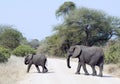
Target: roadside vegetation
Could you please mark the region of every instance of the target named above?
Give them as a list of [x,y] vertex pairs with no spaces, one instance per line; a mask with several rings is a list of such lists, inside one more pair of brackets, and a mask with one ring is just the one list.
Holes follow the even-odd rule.
[[22,56],[23,57],[27,55],[28,54],[32,54],[36,53],[35,49],[34,49],[31,47],[27,45],[21,45],[17,47],[17,48],[12,51],[12,54],[16,56]]
[[[6,80],[12,75],[14,80],[14,76],[19,78],[19,73],[22,75],[24,72],[21,66],[25,65],[17,66],[17,63],[19,63],[19,61],[23,62],[23,58],[26,54],[33,53],[43,53],[48,55],[49,56],[65,57],[67,52],[67,51],[71,45],[76,45],[94,46],[98,46],[103,47],[105,54],[105,63],[107,64],[111,64],[116,66],[118,67],[112,67],[108,69],[108,72],[113,73],[111,72],[116,72],[120,70],[120,23],[120,19],[119,17],[111,16],[103,11],[82,7],[81,8],[77,7],[76,7],[75,3],[71,2],[65,2],[57,9],[55,14],[59,21],[60,19],[61,21],[62,22],[53,27],[54,34],[45,38],[44,40],[40,41],[36,39],[31,39],[33,40],[29,41],[22,35],[22,33],[12,26],[10,25],[0,25],[0,70],[1,68],[0,75],[1,75],[0,79],[0,84],[5,84],[1,82],[1,81]],[[19,56],[18,58],[12,56],[12,55]],[[13,68],[16,67],[16,69]],[[9,77],[8,78],[4,78],[7,77]]]
[[0,25],[0,77],[1,75],[0,80],[0,84],[16,84],[18,80],[22,79],[22,78],[26,73],[26,66],[24,64],[24,56],[29,53],[34,53],[36,52],[35,48],[37,47],[38,43],[37,44],[38,40],[36,43],[36,39],[34,42],[34,38],[32,41],[26,41],[28,40],[24,37],[23,37],[22,33],[17,30],[11,26],[9,25],[5,26],[7,25]]
[[0,80],[0,84],[17,84],[17,81],[22,80],[23,76],[27,75],[26,74],[26,67],[23,62],[24,60],[24,58],[22,57],[11,56],[8,61],[9,62],[4,63],[0,63],[0,77],[1,75]]
[[[104,62],[108,63],[109,59],[116,54],[112,55],[111,54],[110,58],[109,58],[108,54],[109,55],[111,51],[111,49],[108,49],[113,46],[114,47],[118,49],[115,45],[118,44],[120,36],[120,18],[113,16],[111,16],[104,12],[99,10],[82,7],[80,8],[76,7],[74,3],[70,2],[64,2],[56,11],[56,15],[60,21],[62,17],[62,23],[58,24],[57,23],[55,27],[53,27],[54,34],[45,38],[44,40],[40,42],[40,48],[39,48],[41,51],[42,52],[49,54],[49,55],[60,56],[64,57],[65,56],[67,51],[71,45],[75,45],[75,44],[79,45],[94,46],[100,46],[104,48],[108,52],[105,52],[107,57],[106,56],[107,60]],[[110,44],[110,41],[114,41],[114,45]],[[110,63],[114,63],[111,59]],[[114,52],[115,51],[114,48],[112,52]],[[115,52],[119,52],[119,50],[118,50]],[[115,58],[114,60],[116,61]],[[113,38],[115,39],[112,39]],[[107,45],[108,44],[110,45]]]

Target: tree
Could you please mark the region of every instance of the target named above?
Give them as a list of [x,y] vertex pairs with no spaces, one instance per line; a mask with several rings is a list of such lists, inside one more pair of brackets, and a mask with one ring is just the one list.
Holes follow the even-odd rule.
[[24,36],[21,40],[20,45],[29,45],[29,42],[28,41]]
[[0,63],[3,62],[7,62],[11,55],[10,50],[5,48],[1,46],[0,47]]
[[64,16],[68,15],[71,11],[75,9],[76,7],[74,3],[70,1],[66,2],[63,3],[65,4],[62,4],[56,12],[56,16],[59,17],[60,16]]
[[23,38],[22,33],[21,33],[17,30],[13,28],[11,27],[13,26],[0,26],[0,45],[5,46],[3,47],[8,48],[12,50],[18,46],[20,45],[21,41]]
[[60,56],[64,56],[71,45],[79,45],[92,46],[94,45],[101,46],[105,45],[107,41],[113,37],[117,37],[116,38],[120,37],[120,18],[112,16],[109,15],[102,11],[81,7],[83,8],[73,8],[75,9],[69,12],[64,12],[67,10],[64,10],[66,6],[66,5],[63,4],[56,12],[56,14],[58,14],[58,16],[64,15],[63,16],[67,14],[67,17],[64,18],[63,23],[60,24],[55,26],[53,30],[54,30],[54,34],[48,38],[44,39],[47,41],[46,44],[47,45],[46,48],[47,50],[45,51],[52,52],[50,51],[54,52],[50,54]]
[[71,12],[65,19],[63,23],[58,25],[54,27],[55,34],[52,37],[56,36],[54,37],[58,38],[53,40],[52,38],[48,41],[51,41],[53,44],[50,45],[55,46],[57,43],[57,47],[55,47],[55,48],[59,49],[60,52],[57,50],[57,54],[60,55],[61,55],[60,53],[64,53],[65,54],[71,45],[76,45],[74,44],[90,46],[96,45],[98,46],[103,45],[110,39],[114,36],[119,36],[120,34],[119,32],[120,28],[120,24],[119,26],[120,20],[120,19],[112,16],[107,15],[107,14],[102,11],[94,10],[95,9],[82,8],[78,8]]
[[40,44],[38,39],[33,39],[33,40],[29,42],[30,46],[35,49],[37,49],[39,47],[39,43]]
[[105,52],[105,63],[109,63],[107,64],[112,63],[116,63],[114,64],[119,63],[120,63],[120,41],[116,40],[111,40],[107,43],[107,47],[104,49],[106,49]]
[[[118,31],[120,31],[120,19],[112,16],[110,16],[105,13],[104,12],[92,9],[84,8],[80,8],[78,9],[77,9],[73,11],[69,14],[67,18],[65,18],[64,25],[68,27],[65,28],[68,29],[68,32],[66,32],[67,37],[70,38],[70,37],[73,38],[74,36],[73,42],[75,43],[73,44],[80,44],[88,46],[96,45],[100,45],[104,44],[110,39],[111,39],[112,36],[119,36],[120,34]],[[77,42],[74,41],[75,39],[80,39],[75,41]]]

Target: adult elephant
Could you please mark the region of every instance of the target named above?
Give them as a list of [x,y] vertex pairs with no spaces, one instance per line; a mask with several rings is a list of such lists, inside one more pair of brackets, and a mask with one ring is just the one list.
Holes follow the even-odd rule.
[[103,77],[101,76],[103,76],[102,70],[103,72],[104,58],[104,53],[102,49],[103,48],[97,47],[89,47],[78,45],[74,45],[76,46],[71,46],[67,53],[67,64],[68,68],[71,68],[70,63],[70,57],[77,58],[78,58],[79,62],[78,60],[78,65],[77,69],[76,74],[80,74],[81,65],[82,67],[83,65],[83,69],[85,73],[85,75],[89,75],[89,74],[86,68],[86,64],[89,64],[92,68],[93,73],[92,74],[93,76],[97,75],[97,73],[95,69],[95,66],[98,66],[99,68],[99,76]]
[[32,64],[34,64],[40,74],[40,71],[39,66],[41,66],[43,70],[41,71],[44,73],[48,72],[48,70],[46,66],[46,63],[47,59],[45,55],[39,54],[33,55],[35,54],[30,54],[26,56],[24,62],[27,66],[28,65],[27,71],[28,73],[30,69]]

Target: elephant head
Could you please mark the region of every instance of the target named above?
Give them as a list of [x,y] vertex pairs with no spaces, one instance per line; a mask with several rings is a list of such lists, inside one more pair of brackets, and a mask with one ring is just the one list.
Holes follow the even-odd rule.
[[30,54],[26,56],[24,62],[26,65],[29,64],[33,57],[33,56],[34,55]]
[[67,54],[67,64],[68,68],[71,68],[70,63],[70,57],[75,58],[76,58],[80,55],[82,51],[81,46],[77,45],[73,46],[71,46],[68,51]]

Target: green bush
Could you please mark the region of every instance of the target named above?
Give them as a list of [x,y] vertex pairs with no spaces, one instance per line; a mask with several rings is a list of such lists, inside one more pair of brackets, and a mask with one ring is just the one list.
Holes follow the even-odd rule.
[[120,42],[115,42],[110,44],[105,52],[105,62],[108,63],[120,63]]
[[15,49],[13,50],[12,54],[18,56],[22,56],[23,57],[27,54],[31,54],[36,53],[35,49],[34,49],[29,46],[25,45],[21,45],[19,46]]
[[0,47],[0,62],[7,62],[8,60],[8,58],[10,58],[10,54],[11,56],[10,51],[10,50],[5,48],[1,46]]

